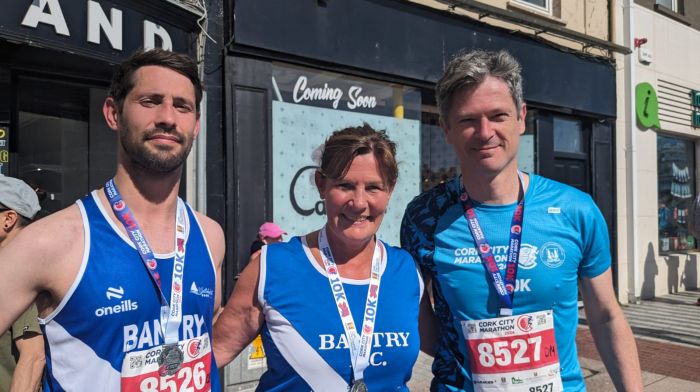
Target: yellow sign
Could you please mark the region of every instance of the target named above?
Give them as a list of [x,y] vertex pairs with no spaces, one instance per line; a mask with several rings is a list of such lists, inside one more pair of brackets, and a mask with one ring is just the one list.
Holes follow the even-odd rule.
[[6,136],[6,130],[4,128],[0,128],[0,139],[5,138]]
[[261,335],[258,335],[253,341],[252,343],[253,351],[249,357],[249,359],[264,359],[265,357]]
[[0,162],[4,163],[8,163],[9,161],[9,153],[7,150],[4,150],[0,151]]

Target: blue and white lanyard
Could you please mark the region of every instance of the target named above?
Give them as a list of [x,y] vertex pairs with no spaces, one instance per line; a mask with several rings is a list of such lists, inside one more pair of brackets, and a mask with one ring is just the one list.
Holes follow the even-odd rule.
[[511,221],[509,247],[505,273],[505,278],[501,273],[496,262],[490,246],[479,223],[476,210],[463,184],[461,186],[461,193],[460,197],[470,231],[475,242],[477,251],[499,297],[500,303],[500,316],[507,316],[512,315],[513,301],[516,280],[524,214],[524,190],[522,173],[518,171],[519,187],[519,196],[517,205]]
[[175,250],[170,297],[170,302],[167,301],[161,287],[160,275],[157,268],[157,261],[138,223],[123,199],[112,178],[105,183],[104,190],[113,211],[126,230],[129,237],[134,244],[151,278],[157,286],[161,304],[160,325],[165,344],[173,344],[179,341],[178,332],[182,319],[182,294],[185,260],[186,235],[189,222],[185,209],[184,202],[178,197],[176,216]]
[[363,320],[362,330],[359,335],[352,315],[339,272],[331,251],[324,226],[319,232],[318,242],[321,256],[328,278],[349,346],[353,371],[353,381],[362,380],[364,371],[369,365],[372,339],[375,326],[381,277],[381,264],[386,262],[386,253],[382,257],[379,241],[375,239],[375,247],[372,259],[371,273]]

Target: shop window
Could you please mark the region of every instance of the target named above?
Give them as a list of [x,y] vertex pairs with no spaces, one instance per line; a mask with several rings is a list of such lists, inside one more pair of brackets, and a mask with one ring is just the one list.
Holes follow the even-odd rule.
[[[452,145],[448,144],[443,131],[439,124],[439,117],[436,107],[424,105],[421,124],[421,190],[425,191],[439,184],[447,181],[460,173],[459,161]],[[520,170],[529,173],[536,173],[536,155],[535,124],[536,110],[528,111],[525,121],[525,131],[520,138],[518,154],[518,165]]]
[[583,128],[580,120],[567,118],[558,116],[553,116],[553,133],[554,151],[566,153],[581,154],[585,153],[584,149],[583,132]]
[[42,213],[51,213],[68,206],[91,190],[100,187],[116,168],[116,134],[107,127],[102,116],[101,108],[107,93],[106,89],[77,83],[52,80],[29,76],[18,76],[16,85],[17,105],[16,126],[11,128],[10,133],[17,132],[11,138],[14,145],[10,145],[10,173],[47,192],[47,198],[42,203]]
[[525,132],[521,135],[519,143],[518,160],[518,165],[520,170],[529,173],[536,173],[536,141],[535,137],[536,121],[536,115],[537,111],[528,109],[525,121]]
[[665,7],[670,10],[674,12],[678,12],[679,11],[678,6],[678,0],[656,0],[656,4]]
[[444,133],[439,124],[439,116],[437,113],[437,108],[429,107],[428,111],[424,111],[422,115],[421,128],[421,190],[425,191],[456,176],[459,172],[459,161],[451,145],[447,143]]
[[521,4],[538,11],[547,13],[552,15],[552,0],[514,0],[515,3]]
[[381,239],[393,245],[398,245],[401,220],[406,206],[420,191],[420,119],[421,95],[418,89],[407,86],[284,64],[274,64],[272,70],[271,85],[272,97],[272,129],[271,136],[273,220],[292,235],[302,235],[323,225],[326,219],[324,203],[319,197],[314,181],[314,174],[319,162],[321,152],[320,147],[332,132],[347,127],[356,127],[366,123],[378,130],[385,130],[387,134],[397,145],[397,158],[399,166],[399,178],[393,192],[389,206],[378,234]]
[[658,168],[658,207],[659,247],[661,252],[680,251],[696,248],[696,239],[689,233],[688,226],[689,207],[695,193],[696,166],[694,152],[694,143],[680,138],[658,135],[657,140]]

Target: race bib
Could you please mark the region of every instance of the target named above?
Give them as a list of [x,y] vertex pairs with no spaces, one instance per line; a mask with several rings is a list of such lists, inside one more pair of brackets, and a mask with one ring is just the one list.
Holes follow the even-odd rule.
[[161,353],[162,346],[153,347],[149,349],[127,353],[122,364],[121,379],[121,392],[133,391],[146,392],[209,392],[211,388],[211,346],[208,333],[199,337],[180,341],[178,345],[184,354],[183,364],[175,374],[168,376],[160,376],[158,359]]
[[563,391],[558,354],[554,332],[554,324],[552,310],[543,311],[513,316],[481,320],[461,321],[462,329],[470,354],[470,361],[474,391],[538,392],[556,392]]

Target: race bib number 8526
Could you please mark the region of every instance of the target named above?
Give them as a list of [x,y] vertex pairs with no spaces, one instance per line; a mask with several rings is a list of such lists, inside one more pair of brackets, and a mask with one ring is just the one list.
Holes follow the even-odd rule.
[[168,376],[160,376],[158,360],[162,346],[155,347],[145,350],[127,353],[122,366],[121,392],[129,391],[148,392],[209,392],[211,388],[211,346],[209,338],[207,334],[196,338],[183,340],[178,343],[184,354],[184,361],[179,369],[175,374]]

